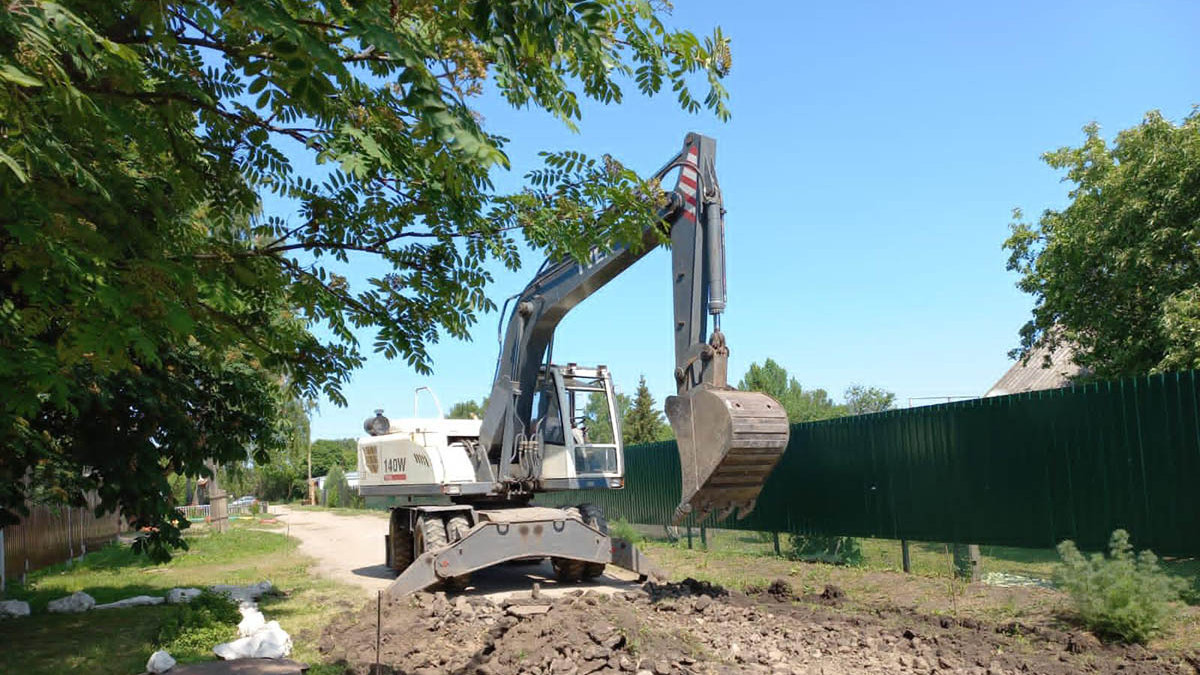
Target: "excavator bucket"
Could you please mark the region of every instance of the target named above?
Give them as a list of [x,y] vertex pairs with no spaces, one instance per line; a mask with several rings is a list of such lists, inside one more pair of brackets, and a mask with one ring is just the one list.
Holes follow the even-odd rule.
[[739,520],[750,513],[767,478],[787,447],[789,436],[789,423],[783,407],[773,398],[761,393],[727,389],[697,388],[682,396],[667,397],[666,412],[675,433],[681,462],[682,486],[681,502],[674,512],[673,524],[678,524],[691,512],[700,522],[712,511],[717,511],[722,519],[737,508]]

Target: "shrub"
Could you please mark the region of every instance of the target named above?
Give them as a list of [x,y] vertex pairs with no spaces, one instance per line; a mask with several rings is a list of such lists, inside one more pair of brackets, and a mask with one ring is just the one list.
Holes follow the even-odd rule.
[[809,562],[821,562],[851,566],[857,566],[863,564],[864,556],[860,543],[857,538],[819,535],[794,535],[791,539],[791,547],[788,554],[791,559]]
[[1200,605],[1200,576],[1197,576],[1191,585],[1186,586],[1180,595],[1181,599],[1187,604],[1195,606]]
[[345,482],[344,474],[339,465],[334,465],[325,478],[325,504],[327,507],[334,508],[342,506],[348,506],[345,500],[346,495],[343,494],[343,485]]
[[636,544],[642,541],[643,537],[639,531],[630,523],[622,517],[614,521],[609,523],[609,532],[611,537],[623,540],[632,544]]
[[236,603],[225,595],[206,591],[187,603],[178,606],[177,612],[166,620],[159,630],[158,645],[174,655],[205,654],[216,644],[235,638],[235,628],[242,618]]
[[1183,589],[1183,582],[1167,575],[1160,567],[1156,556],[1147,549],[1135,556],[1126,531],[1119,529],[1113,532],[1109,542],[1109,557],[1098,552],[1086,558],[1071,541],[1064,541],[1057,547],[1062,563],[1056,576],[1057,583],[1070,595],[1075,609],[1084,625],[1099,636],[1126,642],[1143,643],[1163,630],[1175,612],[1173,604]]

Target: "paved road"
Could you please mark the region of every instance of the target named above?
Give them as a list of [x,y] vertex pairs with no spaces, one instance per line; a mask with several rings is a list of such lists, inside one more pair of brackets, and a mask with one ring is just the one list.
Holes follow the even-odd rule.
[[[300,551],[317,561],[313,569],[317,575],[360,586],[370,595],[389,586],[395,574],[384,565],[384,539],[388,522],[385,514],[343,515],[321,510],[296,510],[281,506],[272,508],[272,513],[287,525],[288,534],[298,539]],[[538,564],[507,564],[476,572],[467,593],[499,600],[518,593],[527,593],[535,582],[540,583],[543,591],[550,596],[560,595],[574,589],[583,588],[610,593],[629,589],[636,584],[636,575],[610,566],[606,574],[596,580],[580,584],[558,585],[548,560]]]

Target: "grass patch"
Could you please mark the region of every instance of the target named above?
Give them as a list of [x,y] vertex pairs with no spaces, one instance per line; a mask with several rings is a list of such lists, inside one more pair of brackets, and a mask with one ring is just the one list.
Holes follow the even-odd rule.
[[[357,608],[365,599],[363,592],[356,587],[313,577],[307,572],[312,560],[298,553],[296,542],[279,533],[254,529],[253,523],[239,523],[222,535],[196,527],[187,537],[189,551],[180,551],[170,563],[158,566],[132,553],[128,545],[113,545],[94,552],[72,566],[58,566],[33,573],[24,587],[10,586],[6,598],[30,601],[34,615],[25,619],[0,621],[0,673],[80,673],[125,675],[142,671],[150,654],[159,646],[164,627],[179,620],[182,606],[157,606],[97,611],[74,615],[46,614],[46,602],[82,589],[102,603],[141,594],[163,595],[173,587],[205,587],[215,584],[246,584],[270,579],[281,594],[260,600],[260,609],[293,636],[295,660],[317,663],[320,659],[315,642],[320,630],[336,612]],[[184,662],[211,658],[212,645],[236,636],[219,624],[182,633],[188,637],[172,655]]]
[[384,518],[389,517],[389,513],[386,509],[366,508],[338,507],[330,507],[315,505],[291,505],[288,509],[299,511],[314,511],[325,512],[341,516],[352,516],[369,515]]

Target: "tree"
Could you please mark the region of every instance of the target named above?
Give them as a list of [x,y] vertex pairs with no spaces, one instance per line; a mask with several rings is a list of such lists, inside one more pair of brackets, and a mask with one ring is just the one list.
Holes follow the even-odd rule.
[[473,400],[469,400],[456,403],[452,406],[447,417],[450,419],[481,419],[489,398],[485,397],[479,403]]
[[343,470],[357,470],[357,440],[352,438],[342,439],[319,439],[313,442],[311,447],[312,459],[312,471],[314,477],[329,474],[334,467],[339,467]]
[[769,395],[779,401],[786,411],[789,421],[793,423],[833,418],[846,414],[846,408],[836,404],[823,389],[804,390],[795,378],[790,378],[786,370],[772,359],[768,358],[762,365],[753,362],[738,385],[738,389],[745,391],[758,391]]
[[[486,130],[475,107],[486,78],[509,105],[545,110],[571,127],[581,116],[580,97],[619,104],[630,84],[645,94],[671,89],[683,109],[727,115],[722,79],[730,67],[728,44],[719,29],[705,39],[664,25],[664,10],[633,0],[578,3],[369,0],[352,3],[69,2],[9,4],[0,21],[0,315],[0,527],[24,513],[30,486],[80,505],[85,490],[100,488],[100,510],[117,509],[152,533],[138,542],[160,558],[179,543],[166,475],[204,475],[206,462],[266,461],[288,438],[285,402],[295,397],[345,402],[340,389],[364,357],[354,329],[374,326],[373,349],[427,373],[432,366],[425,346],[445,335],[464,338],[480,312],[494,308],[486,293],[489,261],[518,267],[518,238],[550,256],[584,258],[595,248],[635,242],[652,221],[662,193],[613,159],[550,151],[524,191],[504,195],[492,188],[491,171],[509,167],[500,130]],[[384,272],[355,285],[344,274],[368,256],[382,260]],[[263,195],[293,206],[297,216],[263,212]],[[708,91],[700,99],[692,93],[697,77]]]
[[844,394],[846,414],[857,415],[881,412],[894,409],[896,394],[876,387],[870,387],[858,384],[848,387]]
[[631,445],[653,442],[662,439],[664,432],[668,430],[668,426],[664,421],[662,414],[656,407],[643,375],[640,379],[632,404],[624,418],[622,427],[624,444]]
[[351,506],[348,502],[348,488],[343,470],[339,466],[335,464],[326,476],[324,484],[325,500],[325,505],[332,508]]
[[1075,362],[1094,378],[1108,378],[1173,369],[1200,367],[1200,218],[1200,111],[1196,109],[1178,125],[1151,111],[1138,126],[1119,132],[1111,146],[1101,136],[1097,124],[1086,125],[1083,145],[1047,152],[1042,159],[1053,168],[1065,171],[1065,180],[1071,183],[1070,204],[1062,210],[1046,210],[1035,224],[1026,222],[1020,210],[1014,211],[1011,235],[1003,246],[1011,252],[1007,268],[1022,275],[1017,287],[1035,297],[1032,319],[1020,330],[1020,345],[1011,355],[1023,358],[1041,344],[1052,350],[1071,344]]
[[[613,443],[611,416],[608,407],[608,400],[605,396],[598,394],[591,394],[583,411],[590,441],[598,443]],[[615,406],[623,422],[627,418],[632,402],[629,396],[618,392],[615,396]]]

